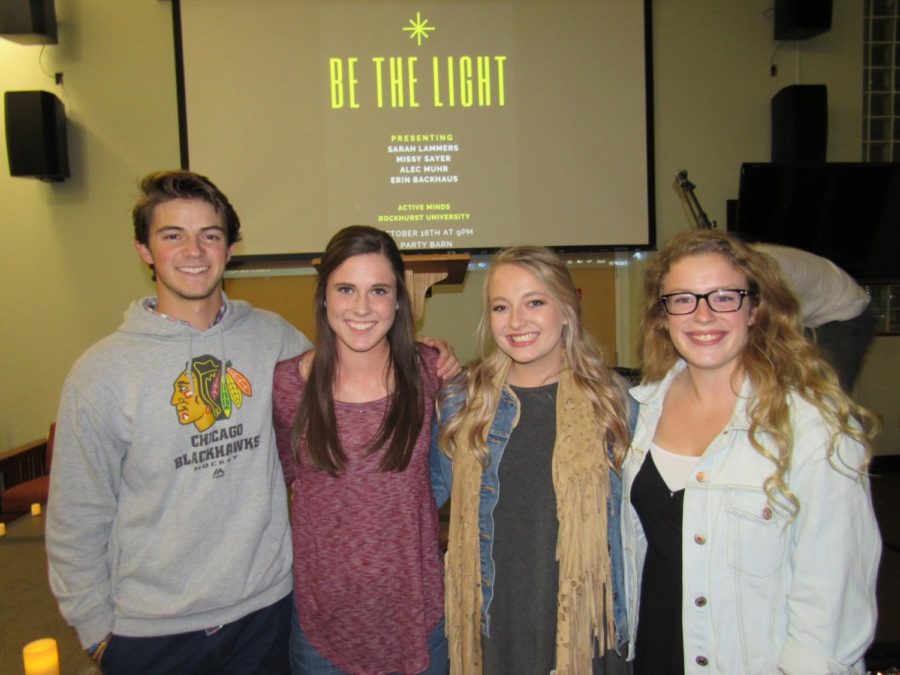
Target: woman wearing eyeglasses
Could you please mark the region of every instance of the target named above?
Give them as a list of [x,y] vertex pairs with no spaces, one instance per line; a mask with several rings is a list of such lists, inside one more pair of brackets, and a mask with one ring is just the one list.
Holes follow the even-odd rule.
[[675,236],[648,266],[645,278],[647,300],[642,319],[642,385],[631,390],[641,409],[634,438],[624,465],[623,543],[634,673],[863,673],[863,654],[873,638],[876,618],[875,583],[881,543],[870,499],[867,471],[875,425],[872,416],[843,393],[832,368],[803,336],[797,304],[772,259],[717,231],[689,231]]

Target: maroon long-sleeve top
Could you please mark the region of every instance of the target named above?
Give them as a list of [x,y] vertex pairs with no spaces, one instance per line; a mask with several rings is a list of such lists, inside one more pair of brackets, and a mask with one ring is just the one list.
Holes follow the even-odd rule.
[[294,557],[294,596],[303,630],[317,651],[343,670],[356,673],[422,672],[429,664],[427,638],[443,614],[443,587],[439,549],[438,517],[430,485],[428,461],[433,402],[441,381],[436,374],[436,353],[420,346],[420,371],[423,383],[426,416],[409,465],[401,472],[381,472],[378,467],[382,452],[365,452],[378,430],[387,406],[387,398],[364,403],[335,402],[339,439],[349,461],[337,478],[311,467],[301,444],[299,462],[294,460],[290,445],[292,424],[306,384],[299,371],[300,356],[277,364],[274,379],[274,418],[278,448],[287,482],[294,488],[291,507]]

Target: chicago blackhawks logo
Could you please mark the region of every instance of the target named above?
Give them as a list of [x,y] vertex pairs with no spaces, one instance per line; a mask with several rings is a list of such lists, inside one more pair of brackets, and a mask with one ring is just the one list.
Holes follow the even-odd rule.
[[174,392],[170,402],[175,408],[179,423],[183,425],[194,424],[197,429],[202,432],[214,425],[216,421],[230,418],[234,409],[242,406],[244,397],[252,397],[252,386],[248,378],[232,367],[230,361],[224,363],[213,356],[206,354],[193,359],[173,383]]

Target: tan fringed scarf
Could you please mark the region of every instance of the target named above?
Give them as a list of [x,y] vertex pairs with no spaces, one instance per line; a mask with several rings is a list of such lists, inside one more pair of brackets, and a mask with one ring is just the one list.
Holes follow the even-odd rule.
[[[557,429],[552,461],[552,467],[559,525],[556,555],[559,565],[558,611],[556,645],[556,672],[562,675],[590,674],[593,649],[592,637],[597,637],[602,651],[614,646],[615,634],[610,562],[607,539],[607,500],[609,492],[609,467],[591,401],[576,387],[570,369],[561,372],[557,396]],[[446,621],[452,675],[469,675],[482,672],[481,625],[482,599],[480,565],[479,506],[483,468],[473,452],[464,449],[453,457],[453,477],[448,551],[445,564],[446,584]],[[508,370],[508,366],[496,377],[495,386],[503,386]],[[459,437],[465,438],[465,428]]]

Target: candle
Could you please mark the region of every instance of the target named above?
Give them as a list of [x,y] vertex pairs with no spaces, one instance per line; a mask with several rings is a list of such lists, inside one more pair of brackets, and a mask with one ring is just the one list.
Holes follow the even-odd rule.
[[23,649],[23,656],[25,675],[60,675],[57,644],[53,638],[44,638],[28,643]]
[[5,536],[6,532],[6,527],[5,523],[0,522],[0,536]]
[[40,515],[41,513],[41,504],[39,503],[33,503],[31,506],[31,515],[36,516]]

